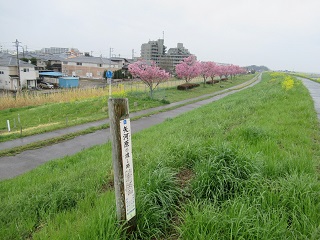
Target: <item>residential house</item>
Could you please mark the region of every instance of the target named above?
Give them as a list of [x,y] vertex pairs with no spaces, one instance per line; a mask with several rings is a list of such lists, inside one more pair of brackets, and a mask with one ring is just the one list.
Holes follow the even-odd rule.
[[24,88],[31,88],[37,86],[37,79],[39,76],[38,70],[35,70],[35,66],[29,63],[20,60],[17,62],[16,56],[4,53],[0,53],[0,89],[15,91]]
[[29,52],[24,54],[24,58],[29,59],[35,58],[37,60],[36,67],[37,70],[51,70],[57,72],[61,72],[62,70],[61,62],[66,58],[66,55],[64,56],[52,54],[48,54],[34,53]]
[[105,70],[115,71],[122,68],[125,62],[124,59],[120,61],[119,58],[115,59],[110,59],[99,57],[82,56],[78,57],[75,57],[62,60],[62,73],[67,76],[77,76],[81,78],[103,79],[103,74]]
[[57,72],[61,72],[62,70],[62,61],[65,59],[57,55],[46,55],[40,60],[44,61],[46,65],[44,69],[51,70]]

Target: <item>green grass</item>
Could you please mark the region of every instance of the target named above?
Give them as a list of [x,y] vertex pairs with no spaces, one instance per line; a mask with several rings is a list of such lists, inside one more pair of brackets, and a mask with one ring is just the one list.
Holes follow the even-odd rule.
[[[273,78],[268,74],[263,74],[263,81],[255,86],[172,119],[168,119],[163,123],[135,134],[132,138],[138,229],[129,239],[320,239],[320,184],[319,179],[320,141],[319,126],[312,100],[304,86],[296,81],[293,88],[287,91],[282,88],[282,77]],[[111,143],[85,150],[75,155],[52,161],[16,178],[0,182],[0,239],[126,239],[116,222],[115,202],[112,184],[113,176],[111,160]]]
[[[65,103],[50,103],[39,106],[33,106],[21,108],[7,109],[0,111],[0,142],[16,139],[21,137],[20,126],[18,122],[18,114],[20,118],[22,130],[22,136],[27,136],[55,130],[98,120],[108,118],[108,95],[104,97],[99,97]],[[187,91],[178,91],[176,87],[164,88],[160,88],[154,92],[154,99],[150,99],[147,92],[142,92],[136,91],[126,93],[129,100],[130,112],[133,112],[163,105],[171,102],[175,102],[204,95],[204,94],[213,93],[221,90],[220,85],[222,84],[214,84],[216,85],[203,87],[203,86]],[[221,83],[226,87],[232,87],[253,78],[253,75],[244,75],[236,78],[235,80]],[[7,120],[10,120],[11,130],[10,134],[7,132]]]
[[[67,103],[63,103],[45,104],[41,106],[29,107],[14,109],[8,109],[0,111],[1,113],[1,129],[5,134],[0,135],[0,141],[6,141],[20,137],[20,128],[18,122],[18,114],[20,115],[20,119],[22,126],[22,135],[25,136],[36,134],[63,128],[70,126],[78,125],[83,123],[90,122],[107,118],[108,114],[107,101],[108,97],[99,97],[99,98]],[[139,102],[139,108],[149,108],[158,106],[163,104],[160,101],[147,99],[140,100],[134,97],[130,99],[132,100],[130,109],[138,108],[133,106],[134,102]],[[6,119],[9,119],[11,123],[12,133],[5,133],[6,125]],[[17,129],[12,126],[15,120]]]

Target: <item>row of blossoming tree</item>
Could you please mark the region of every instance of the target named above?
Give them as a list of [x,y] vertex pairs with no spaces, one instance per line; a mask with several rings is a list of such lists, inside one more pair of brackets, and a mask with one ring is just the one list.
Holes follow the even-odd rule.
[[224,77],[227,78],[230,76],[232,78],[239,74],[247,72],[242,68],[236,65],[230,64],[232,65],[219,65],[212,61],[202,62],[197,61],[194,56],[190,56],[186,58],[180,63],[176,67],[176,73],[178,77],[183,78],[187,82],[191,81],[194,78],[200,76],[203,78],[205,85],[208,78],[211,78],[212,82],[216,76],[219,76],[220,80]]
[[[220,81],[224,78],[228,78],[229,76],[232,78],[239,74],[245,73],[245,70],[236,65],[219,65],[214,62],[210,61],[206,62],[201,62],[197,61],[195,57],[192,55],[183,60],[183,61],[176,66],[175,70],[178,77],[184,79],[186,83],[190,82],[194,78],[201,76],[203,79],[204,86],[206,83],[208,78],[211,78],[211,82],[215,77],[219,77]],[[144,61],[139,61],[134,63],[130,64],[128,68],[133,77],[140,78],[142,82],[148,86],[150,91],[150,96],[152,99],[154,90],[161,82],[168,81],[170,74],[161,69],[153,62],[150,64]]]

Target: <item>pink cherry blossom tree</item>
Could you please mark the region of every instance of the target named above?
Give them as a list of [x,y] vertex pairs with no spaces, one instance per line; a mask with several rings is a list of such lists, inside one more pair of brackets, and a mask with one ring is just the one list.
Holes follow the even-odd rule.
[[224,71],[225,66],[221,65],[217,65],[216,68],[216,75],[220,77],[220,78],[219,82],[221,82],[222,76],[224,75],[225,69]]
[[240,67],[236,65],[231,64],[229,67],[230,70],[229,71],[231,78],[232,79],[233,77],[233,80],[238,73],[239,75],[239,71]]
[[132,75],[133,77],[140,78],[142,82],[148,86],[150,91],[150,97],[153,98],[153,92],[156,87],[161,83],[169,79],[169,73],[168,73],[164,70],[163,70],[156,66],[157,65],[153,62],[152,61],[149,65],[147,62],[143,61],[140,61],[133,63],[128,66],[129,71]]
[[237,73],[237,66],[232,64],[228,66],[229,70],[229,73],[231,77],[231,79],[233,79]]
[[236,65],[231,65],[230,68],[230,72],[231,78],[235,78],[237,74],[238,75],[244,73],[244,71],[240,66]]
[[214,78],[217,74],[217,69],[218,65],[214,62],[211,62],[211,66],[210,77],[213,82]]
[[222,72],[226,80],[230,74],[230,65],[224,65],[226,66],[222,66]]
[[176,74],[179,76],[177,77],[184,78],[187,84],[189,82],[192,81],[190,80],[200,75],[201,71],[201,67],[200,63],[196,60],[195,56],[191,55],[183,60],[182,62],[176,65]]
[[213,79],[216,73],[215,72],[216,64],[214,62],[208,61],[210,62],[201,62],[200,64],[201,70],[200,74],[203,78],[204,82],[204,87],[206,84],[206,79],[209,77],[211,77],[213,81]]

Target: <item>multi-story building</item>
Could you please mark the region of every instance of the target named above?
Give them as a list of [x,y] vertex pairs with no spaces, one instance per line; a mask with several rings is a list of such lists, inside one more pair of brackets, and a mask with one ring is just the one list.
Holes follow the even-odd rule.
[[78,57],[70,58],[62,60],[62,74],[70,76],[77,76],[81,78],[103,79],[103,74],[105,70],[109,70],[114,71],[121,69],[124,64],[125,60],[119,61],[119,58],[112,60],[106,58],[98,57],[89,57],[82,56]]
[[80,56],[84,54],[81,52],[76,48],[65,48],[55,47],[51,47],[49,48],[43,48],[39,51],[35,51],[36,53],[41,54],[53,54],[57,55],[61,54],[65,54],[69,56]]
[[41,49],[41,53],[48,54],[58,54],[65,53],[69,51],[69,48],[63,48],[55,47],[51,47],[49,48],[43,48]]
[[168,51],[167,56],[169,56],[172,61],[173,65],[175,66],[181,62],[185,58],[189,57],[191,54],[188,49],[184,48],[183,43],[178,43],[176,48],[170,48]]
[[150,41],[141,45],[141,58],[146,61],[154,61],[157,65],[166,70],[173,73],[176,65],[180,63],[183,59],[190,56],[191,54],[188,49],[184,48],[183,43],[178,43],[176,48],[170,48],[166,54],[166,46],[164,46],[164,39],[159,39],[156,41]]
[[156,41],[150,41],[141,45],[141,56],[144,60],[149,61],[153,61],[159,64],[160,58],[165,55],[165,51],[166,47],[164,45],[164,39],[159,39]]

